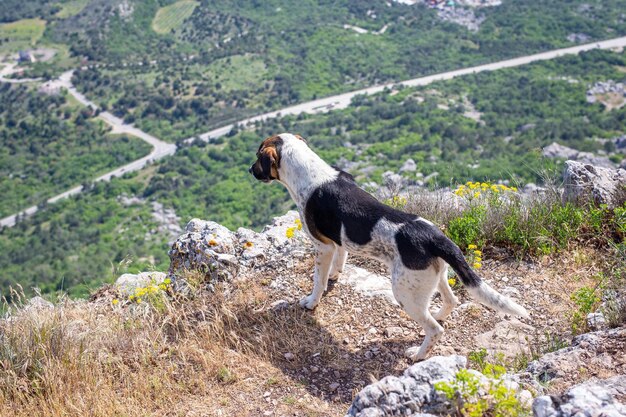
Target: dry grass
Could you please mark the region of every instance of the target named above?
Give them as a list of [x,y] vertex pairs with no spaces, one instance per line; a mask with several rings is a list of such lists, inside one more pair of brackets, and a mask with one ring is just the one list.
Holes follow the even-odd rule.
[[[339,410],[330,410],[327,403],[312,396],[274,363],[289,368],[298,368],[297,358],[306,356],[302,346],[315,346],[325,358],[333,355],[331,341],[320,339],[318,329],[310,315],[294,307],[280,312],[261,309],[266,295],[253,285],[247,284],[226,301],[222,292],[197,294],[192,300],[167,300],[157,309],[146,303],[114,307],[110,302],[116,295],[114,291],[103,291],[99,299],[91,302],[66,300],[53,309],[26,308],[13,313],[10,319],[0,322],[0,410],[14,410],[15,416],[56,416],[225,415],[262,415],[267,410],[307,416],[336,415]],[[295,360],[286,361],[284,352],[293,352]]]

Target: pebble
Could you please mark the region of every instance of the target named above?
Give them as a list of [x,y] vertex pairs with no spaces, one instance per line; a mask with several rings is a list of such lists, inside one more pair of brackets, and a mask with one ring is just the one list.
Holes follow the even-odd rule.
[[330,384],[329,388],[331,392],[333,392],[338,389],[339,385],[339,383],[335,383],[337,382]]
[[387,327],[385,330],[385,335],[388,337],[398,336],[403,335],[404,331],[401,327],[397,326],[390,326],[392,327]]
[[294,359],[295,357],[294,353],[288,352],[284,354],[285,359],[289,360],[290,361]]

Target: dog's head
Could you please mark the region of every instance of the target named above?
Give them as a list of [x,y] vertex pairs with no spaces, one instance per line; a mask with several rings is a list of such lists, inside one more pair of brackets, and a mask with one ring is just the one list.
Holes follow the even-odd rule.
[[281,159],[281,150],[286,141],[295,139],[303,141],[305,140],[299,135],[282,134],[269,137],[262,142],[256,154],[257,158],[256,162],[249,168],[249,172],[258,180],[268,183],[274,180],[280,180],[279,170]]

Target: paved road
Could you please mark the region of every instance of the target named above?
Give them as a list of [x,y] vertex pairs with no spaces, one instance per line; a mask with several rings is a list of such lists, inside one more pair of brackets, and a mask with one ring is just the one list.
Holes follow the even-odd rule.
[[16,84],[20,83],[24,83],[40,81],[42,78],[22,78],[18,79],[4,78],[20,71],[15,69],[17,65],[15,62],[10,64],[5,64],[1,70],[0,68],[0,82],[12,83]]
[[[245,126],[256,122],[287,115],[297,115],[303,113],[318,113],[348,107],[355,96],[376,94],[394,86],[424,86],[436,81],[447,80],[464,75],[519,66],[534,62],[553,59],[561,56],[575,54],[594,49],[609,49],[626,47],[626,36],[613,39],[575,46],[477,66],[413,79],[400,82],[393,82],[312,101],[292,106],[245,119],[207,132],[196,137],[207,142],[228,134],[235,125]],[[109,180],[113,177],[141,169],[148,163],[175,153],[176,146],[162,141],[138,129],[131,125],[125,124],[122,120],[107,112],[101,112],[100,117],[112,126],[115,133],[124,133],[136,136],[151,144],[155,148],[149,155],[114,170],[95,179],[95,181]],[[96,105],[75,89],[71,83],[72,71],[68,71],[60,76],[56,82],[67,89],[82,104],[97,109]],[[46,200],[49,204],[59,200],[81,192],[83,187],[79,186]],[[0,219],[0,226],[11,226],[15,225],[16,215]],[[26,209],[18,214],[31,215],[37,211],[37,207],[33,206]],[[194,136],[185,141],[189,142],[195,140]],[[7,80],[0,77],[0,81]]]
[[[534,62],[553,59],[561,56],[575,54],[594,49],[609,49],[626,47],[626,36],[613,39],[565,48],[550,51],[477,66],[408,80],[400,82],[393,82],[320,99],[284,108],[279,110],[248,118],[235,123],[212,130],[198,136],[201,140],[208,141],[227,134],[236,125],[244,126],[256,122],[287,115],[297,115],[301,113],[314,113],[345,108],[349,106],[353,98],[358,95],[372,95],[394,86],[405,86],[410,87],[427,85],[436,81],[447,80],[464,75],[519,66]],[[191,137],[187,142],[194,141]]]
[[[150,144],[153,148],[149,154],[143,157],[111,171],[96,178],[92,181],[108,181],[114,177],[118,177],[128,172],[140,170],[148,164],[176,152],[176,145],[164,142],[155,137],[144,132],[131,125],[124,123],[124,121],[108,112],[101,112],[99,117],[114,128],[111,133],[120,134],[126,134],[138,137]],[[95,110],[99,107],[89,100],[74,87],[71,83],[73,71],[69,71],[62,74],[59,79],[51,82],[51,84],[66,88],[80,103]],[[17,214],[0,219],[0,227],[6,226],[10,227],[14,226],[18,215],[23,216],[29,216],[37,212],[37,206],[32,206]],[[82,192],[82,186],[77,186],[47,200],[47,204],[52,204],[60,200]]]

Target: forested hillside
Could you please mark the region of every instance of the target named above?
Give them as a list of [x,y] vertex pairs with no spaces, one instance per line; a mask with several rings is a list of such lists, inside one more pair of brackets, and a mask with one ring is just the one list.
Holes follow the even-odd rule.
[[[250,114],[365,86],[489,62],[571,44],[567,37],[580,33],[589,41],[626,33],[626,25],[614,11],[626,6],[623,0],[604,2],[537,2],[528,0],[508,1],[497,7],[480,9],[476,13],[485,19],[476,33],[460,25],[440,20],[435,11],[424,6],[379,1],[301,2],[282,1],[254,2],[237,0],[216,3],[204,1],[196,5],[190,16],[166,34],[153,34],[155,5],[149,2],[136,6],[130,17],[111,17],[111,30],[89,28],[79,29],[78,34],[54,39],[70,42],[75,53],[108,62],[107,68],[94,68],[76,74],[75,81],[79,88],[125,119],[166,140],[175,141],[242,118]],[[96,9],[91,3],[82,13],[50,30],[51,34],[73,33],[74,28],[82,28]],[[345,25],[367,31],[359,34]],[[139,63],[157,62],[153,65],[132,65]],[[120,62],[130,63],[132,68],[124,67]]]
[[[293,205],[285,190],[277,184],[268,186],[254,181],[247,171],[261,139],[277,132],[290,131],[302,134],[328,162],[342,164],[362,185],[370,181],[382,182],[382,173],[388,169],[396,173],[409,157],[416,162],[416,170],[402,174],[409,185],[420,184],[428,176],[424,187],[453,187],[466,181],[507,180],[520,187],[529,182],[541,183],[544,170],[559,178],[562,166],[558,161],[541,157],[541,148],[555,141],[579,150],[607,154],[617,163],[624,157],[605,141],[625,134],[626,106],[609,111],[599,102],[593,104],[586,102],[586,92],[590,84],[603,80],[625,81],[626,59],[624,53],[594,51],[519,68],[468,76],[419,88],[395,90],[371,97],[358,97],[350,108],[325,114],[276,119],[247,131],[235,132],[213,144],[198,143],[186,146],[163,162],[110,184],[100,184],[83,196],[51,207],[11,229],[5,229],[0,235],[0,269],[11,272],[3,274],[3,291],[12,283],[36,284],[48,291],[68,289],[75,294],[84,294],[84,288],[113,278],[122,269],[145,268],[151,261],[162,268],[166,260],[166,238],[151,214],[150,200],[175,209],[183,226],[192,216],[214,220],[234,229],[241,226],[258,228]],[[147,201],[126,205],[117,197],[121,194],[134,195]],[[29,248],[36,248],[36,256],[29,256]]]
[[28,87],[0,83],[0,192],[2,199],[0,206],[0,217],[12,214],[31,205],[40,204],[48,198],[72,187],[87,182],[98,174],[146,155],[151,147],[139,139],[109,134],[110,128],[101,121],[93,119],[92,112],[71,101],[67,96],[42,94]]

